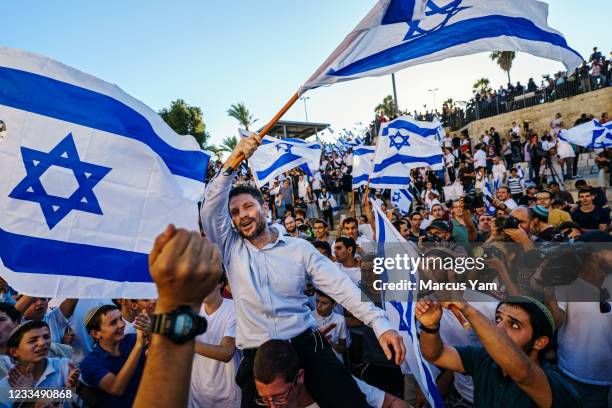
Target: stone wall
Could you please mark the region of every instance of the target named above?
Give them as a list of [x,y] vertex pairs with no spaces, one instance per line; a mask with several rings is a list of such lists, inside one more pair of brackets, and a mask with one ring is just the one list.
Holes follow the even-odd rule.
[[604,111],[612,114],[612,87],[607,87],[599,90],[527,108],[472,122],[466,127],[474,144],[487,128],[494,127],[502,137],[507,137],[513,120],[521,125],[527,119],[530,123],[530,128],[536,131],[539,136],[550,127],[550,122],[557,111],[561,113],[565,128],[572,127],[575,120],[579,118],[582,113],[593,114],[598,119]]

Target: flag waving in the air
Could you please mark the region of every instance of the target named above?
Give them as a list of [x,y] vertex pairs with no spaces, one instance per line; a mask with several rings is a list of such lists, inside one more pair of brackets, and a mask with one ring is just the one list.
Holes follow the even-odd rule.
[[[322,150],[321,146],[317,143],[308,143],[302,140],[289,138],[279,139],[270,136],[266,136],[262,139],[262,143],[248,161],[257,186],[262,187],[279,175],[296,167],[301,167],[309,176],[313,176],[318,172]],[[244,130],[240,129],[241,137],[248,137],[250,133]]]
[[352,183],[352,188],[355,189],[363,185],[366,185],[372,169],[372,164],[375,148],[374,146],[360,146],[353,151]]
[[344,81],[370,76],[378,76],[392,73],[407,67],[458,56],[497,50],[520,51],[541,57],[560,61],[572,72],[584,59],[569,46],[562,34],[547,25],[548,5],[540,1],[528,0],[380,0],[307,81],[300,90],[300,94],[309,89]]
[[561,129],[558,134],[559,138],[567,142],[577,145],[593,149],[598,148],[605,148],[612,147],[612,120],[602,125],[598,120],[593,120],[579,125],[567,130]]
[[193,137],[177,135],[155,112],[114,85],[44,57],[8,48],[0,48],[0,116],[7,126],[7,136],[0,144],[0,275],[19,292],[41,297],[96,298],[155,298],[156,289],[149,272],[147,259],[155,238],[169,223],[197,231],[197,200],[201,194],[210,156],[199,148]]
[[410,170],[419,167],[430,167],[435,170],[443,168],[443,154],[437,138],[438,132],[437,127],[423,127],[420,122],[415,120],[410,116],[403,116],[384,124],[381,128],[377,144],[372,172],[370,178],[370,186],[377,188],[406,188],[409,183]]

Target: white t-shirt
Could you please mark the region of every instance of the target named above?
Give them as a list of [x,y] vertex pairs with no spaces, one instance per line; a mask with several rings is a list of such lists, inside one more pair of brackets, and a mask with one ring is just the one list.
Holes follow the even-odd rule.
[[336,262],[336,264],[340,270],[341,270],[346,273],[353,282],[357,285],[358,285],[361,280],[361,271],[360,267],[345,267],[340,263]]
[[307,189],[309,185],[308,179],[305,176],[300,182],[299,180],[297,184],[298,186],[298,198],[302,198],[306,197],[307,193]]
[[442,141],[443,148],[444,147],[451,147],[452,145],[452,138],[450,136],[446,136]]
[[[235,378],[240,362],[240,354],[237,350],[231,360],[226,363],[196,354],[194,356],[190,386],[189,407],[225,408],[240,407],[241,395],[240,389],[235,382]],[[200,314],[206,318],[208,325],[205,333],[196,337],[196,341],[216,345],[220,344],[224,337],[236,337],[236,314],[233,300],[223,299],[221,306],[211,315],[207,314],[203,304],[201,309]]]
[[[565,324],[558,330],[558,366],[565,374],[579,382],[604,386],[612,386],[612,313],[601,313],[598,302],[560,302],[559,307],[566,312]],[[555,288],[557,299],[599,299],[599,289],[580,278],[579,278],[570,285]],[[602,287],[612,294],[612,275],[608,275],[605,279]]]
[[[339,314],[332,311],[329,316],[323,317],[319,315],[315,308],[312,314],[314,318],[317,323],[317,328],[322,329],[332,324],[336,324],[336,327],[326,334],[331,337],[331,341],[337,344],[341,339],[346,341],[348,336],[348,332],[346,324],[345,317]],[[333,350],[334,352],[341,362],[343,362],[343,356],[335,350]]]
[[[444,309],[440,327],[440,335],[443,343],[452,346],[460,346],[481,345],[480,339],[472,328],[464,329],[452,312],[448,309]],[[494,298],[486,294],[466,289],[463,294],[465,300],[473,307],[491,320],[494,320],[496,307],[499,302]],[[457,372],[454,372],[454,385],[458,393],[466,400],[473,402],[473,395],[474,385],[471,377]]]
[[473,159],[474,157],[474,167],[475,169],[479,167],[486,167],[486,154],[483,150],[479,149],[475,152]]
[[494,164],[492,167],[492,172],[494,179],[498,177],[502,181],[507,171],[506,166],[502,163],[501,162],[498,164]]
[[520,136],[521,134],[521,128],[517,125],[512,128],[511,132],[516,134]]
[[514,199],[510,198],[503,202],[507,206],[508,210],[512,210],[519,206],[518,205],[515,201]]
[[571,158],[575,157],[575,153],[570,143],[566,142],[562,140],[558,140],[557,143],[557,148],[559,157],[563,159],[567,158]]

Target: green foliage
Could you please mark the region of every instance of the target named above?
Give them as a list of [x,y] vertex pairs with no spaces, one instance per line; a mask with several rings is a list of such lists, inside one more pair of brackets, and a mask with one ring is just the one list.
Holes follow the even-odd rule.
[[497,52],[492,52],[489,56],[493,61],[497,62],[501,69],[507,73],[508,77],[508,82],[511,83],[510,75],[510,71],[512,67],[513,61],[516,56],[516,52],[512,51],[495,51]]
[[250,111],[248,110],[243,102],[241,102],[236,104],[232,104],[227,111],[227,115],[235,119],[239,122],[240,126],[247,130],[251,130],[248,127],[255,123],[258,119],[254,119]]
[[376,106],[374,110],[377,115],[386,117],[390,119],[395,117],[397,113],[397,109],[395,105],[395,101],[391,95],[384,96],[383,102]]
[[223,151],[232,152],[236,146],[238,141],[236,136],[229,136],[224,139],[222,144],[220,147]]
[[485,78],[479,78],[473,85],[473,93],[480,93],[481,95],[484,93],[491,91],[491,89],[489,86],[490,82],[489,79]]
[[206,126],[203,120],[203,116],[201,108],[187,104],[182,98],[171,102],[170,107],[161,109],[158,113],[169,126],[177,133],[181,135],[192,135],[196,140],[200,146],[204,146],[210,135],[206,131]]

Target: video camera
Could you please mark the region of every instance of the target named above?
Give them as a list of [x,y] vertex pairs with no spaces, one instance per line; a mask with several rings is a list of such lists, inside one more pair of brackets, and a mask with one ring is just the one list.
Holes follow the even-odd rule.
[[495,224],[497,228],[502,230],[505,229],[515,229],[519,228],[520,222],[518,219],[512,216],[509,216],[505,217],[497,217],[495,220]]
[[464,196],[464,205],[466,209],[473,210],[479,208],[484,207],[485,205],[483,198],[483,193],[471,192]]

